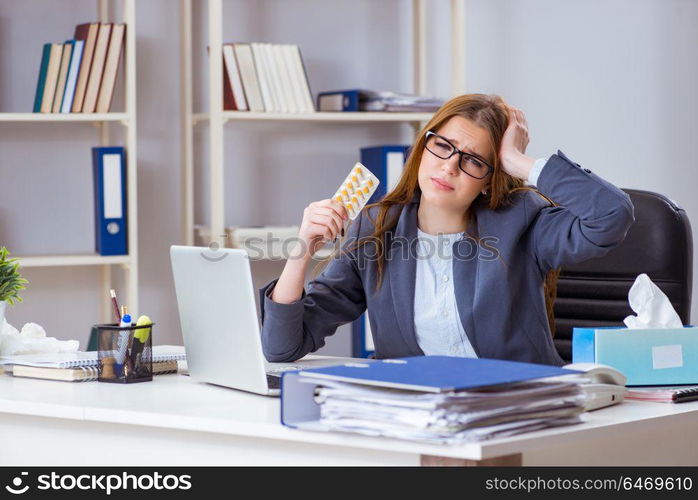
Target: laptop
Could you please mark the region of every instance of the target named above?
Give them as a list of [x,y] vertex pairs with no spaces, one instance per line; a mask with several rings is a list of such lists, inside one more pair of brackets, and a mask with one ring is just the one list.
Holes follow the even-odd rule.
[[189,374],[195,380],[269,396],[280,396],[280,377],[284,371],[310,368],[356,362],[356,358],[328,357],[311,355],[292,363],[270,363],[264,358],[249,259],[247,251],[239,249],[212,249],[205,247],[173,246],[169,249]]

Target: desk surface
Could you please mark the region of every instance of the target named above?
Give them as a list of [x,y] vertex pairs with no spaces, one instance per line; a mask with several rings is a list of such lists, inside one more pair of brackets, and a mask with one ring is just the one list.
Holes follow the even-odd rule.
[[71,383],[19,378],[3,375],[0,379],[0,413],[49,417],[71,420],[116,423],[319,444],[424,455],[432,455],[477,460],[529,451],[545,447],[573,444],[577,440],[601,439],[627,432],[656,431],[657,427],[695,421],[698,414],[698,403],[669,404],[630,401],[623,404],[589,413],[586,423],[536,432],[508,438],[455,446],[434,445],[383,438],[374,438],[350,434],[300,431],[282,426],[279,421],[280,399],[256,395],[196,382],[184,375],[160,375],[153,382],[125,385],[101,383]]

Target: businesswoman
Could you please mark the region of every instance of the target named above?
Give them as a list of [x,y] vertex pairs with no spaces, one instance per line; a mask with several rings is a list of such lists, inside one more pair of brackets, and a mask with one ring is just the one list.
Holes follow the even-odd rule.
[[[524,155],[529,136],[524,112],[507,105],[497,96],[475,94],[459,96],[444,104],[417,136],[398,185],[377,204],[365,208],[342,236],[348,213],[341,204],[329,199],[311,203],[304,211],[298,242],[280,277],[261,289],[262,341],[265,355],[269,361],[293,361],[323,346],[325,337],[334,334],[339,325],[355,320],[367,309],[377,358],[387,358],[429,354],[493,358],[562,365],[553,343],[549,323],[552,303],[545,290],[552,293],[558,268],[605,254],[623,240],[633,220],[633,207],[626,193],[570,160],[561,152],[538,160]],[[304,291],[304,276],[314,252],[327,241],[340,236],[341,249]]]

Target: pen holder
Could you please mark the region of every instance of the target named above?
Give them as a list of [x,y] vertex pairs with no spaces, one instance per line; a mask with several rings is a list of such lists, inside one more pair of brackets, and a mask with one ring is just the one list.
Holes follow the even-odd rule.
[[100,324],[95,326],[98,330],[98,350],[99,370],[98,381],[114,383],[131,383],[152,381],[152,329],[154,324],[139,326],[133,325],[129,327],[121,326],[117,324]]

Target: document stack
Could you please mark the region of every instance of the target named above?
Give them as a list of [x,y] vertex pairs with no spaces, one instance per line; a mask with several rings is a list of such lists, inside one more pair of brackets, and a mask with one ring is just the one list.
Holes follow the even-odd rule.
[[378,92],[365,90],[361,92],[359,108],[363,111],[407,112],[433,112],[439,109],[445,103],[442,99],[388,91],[382,91]]
[[438,356],[427,356],[351,364],[284,374],[282,396],[282,421],[285,425],[310,430],[337,431],[446,444],[458,444],[514,435],[537,430],[582,422],[585,398],[584,392],[574,379],[566,381],[563,375],[572,375],[577,372],[550,366],[485,359],[473,359]]

